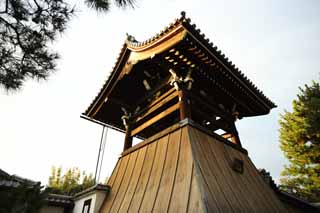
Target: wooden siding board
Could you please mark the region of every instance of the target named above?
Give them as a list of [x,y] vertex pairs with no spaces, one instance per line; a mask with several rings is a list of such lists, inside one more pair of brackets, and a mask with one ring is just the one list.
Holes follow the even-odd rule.
[[113,171],[109,179],[108,180],[107,185],[109,185],[111,190],[110,191],[109,195],[106,197],[105,197],[104,201],[101,206],[99,212],[105,212],[103,211],[106,207],[107,203],[110,199],[112,188],[115,180],[118,174],[119,170],[119,168],[120,168],[123,161],[121,160],[124,158],[119,158],[114,169],[113,170]]
[[[226,183],[228,184],[231,189],[231,194],[232,192],[240,204],[241,210],[248,209],[246,210],[255,208],[247,198],[248,197],[248,193],[247,191],[243,189],[243,186],[241,182],[239,182],[238,175],[235,171],[231,169],[230,161],[227,159],[229,158],[224,151],[225,145],[221,143],[214,138],[211,139],[213,139],[212,143],[210,147],[211,152],[214,153],[214,154],[219,161],[220,167],[222,167],[223,168],[222,173],[225,178]],[[205,137],[209,137],[211,136],[207,136]]]
[[244,173],[243,175],[246,180],[250,183],[250,187],[251,191],[261,192],[260,193],[256,193],[252,195],[253,197],[257,199],[256,201],[255,199],[257,209],[259,208],[262,210],[263,205],[265,210],[273,211],[277,211],[277,208],[275,208],[274,203],[270,198],[270,197],[265,195],[265,186],[260,184],[257,180],[260,176],[253,175],[253,170],[256,170],[255,166],[254,168],[253,168],[248,165],[247,158],[249,157],[244,157],[242,156],[238,153],[233,152],[233,150],[227,150],[227,151],[231,157],[235,157],[244,161]]
[[153,211],[158,212],[167,212],[168,210],[171,195],[174,182],[175,174],[177,163],[178,158],[180,141],[181,133],[181,129],[178,129],[178,130],[170,134],[168,143],[167,156],[164,169],[159,188]]
[[123,162],[121,166],[119,167],[119,171],[115,180],[113,187],[112,186],[109,194],[106,200],[106,204],[103,208],[104,212],[106,212],[110,210],[114,201],[115,198],[118,191],[121,186],[121,183],[123,179],[124,175],[126,171],[129,159],[129,156],[125,156],[122,160]]
[[135,212],[139,211],[139,209],[142,199],[144,195],[145,189],[148,182],[148,181],[152,167],[153,161],[155,155],[156,147],[156,143],[153,143],[148,146],[147,145],[147,150],[146,155],[141,174],[132,200],[128,211],[131,212]]
[[[109,180],[108,184],[112,186],[110,194],[106,198],[100,212],[286,212],[286,210],[276,195],[263,180],[248,156],[233,148],[222,143],[217,139],[198,129],[187,125],[166,134],[152,142],[120,158]],[[242,159],[244,163],[244,173],[240,174],[233,170],[231,166],[234,158]]]
[[223,212],[232,212],[237,211],[236,207],[234,203],[230,198],[230,192],[228,192],[226,187],[224,178],[221,176],[221,172],[215,163],[213,163],[209,152],[211,147],[205,147],[206,143],[203,139],[204,134],[202,136],[200,131],[196,131],[195,132],[193,128],[192,131],[195,137],[195,141],[191,141],[195,144],[195,150],[200,154],[198,154],[200,165],[202,169],[204,177],[210,188],[208,188],[211,192],[217,199],[218,204],[221,206]]
[[202,151],[201,151],[198,143],[198,139],[195,133],[192,129],[189,128],[189,132],[191,144],[193,152],[193,155],[196,166],[196,170],[198,173],[199,180],[200,178],[199,184],[203,184],[204,190],[203,189],[204,196],[206,200],[206,204],[209,211],[225,212],[229,212],[233,210],[231,209],[230,209],[229,205],[225,200],[220,189],[217,184],[216,179],[209,171],[209,167],[208,166],[207,161],[203,155]]
[[156,199],[157,194],[161,179],[163,172],[165,160],[166,159],[167,149],[169,136],[167,134],[166,136],[162,138],[157,141],[158,145],[153,167],[151,171],[150,180],[148,183],[143,200],[142,201],[140,208],[141,211],[147,212],[151,212],[153,208],[154,203]]
[[231,150],[229,147],[223,146],[225,150],[222,150],[228,158],[229,163],[229,167],[233,172],[236,177],[237,181],[237,182],[241,184],[241,189],[245,194],[246,195],[242,199],[248,201],[249,204],[248,208],[250,208],[252,212],[268,212],[273,211],[272,207],[270,206],[262,199],[260,197],[261,190],[252,182],[253,180],[248,176],[249,170],[246,166],[245,164],[244,166],[244,170],[242,174],[239,173],[235,171],[233,171],[231,167],[234,159],[236,158],[241,160],[239,152],[234,152],[232,148]]
[[119,167],[121,166],[122,158],[120,158],[117,162],[115,168],[114,168],[112,173],[109,179],[108,178],[107,186],[108,184],[111,188],[112,187],[117,176],[118,170],[119,172]]
[[192,175],[193,160],[191,150],[187,127],[184,127],[182,130],[180,146],[180,152],[177,166],[177,170],[174,185],[172,192],[171,201],[169,207],[169,212],[187,212],[188,202],[189,198],[190,186]]
[[202,146],[202,151],[207,157],[210,163],[211,169],[212,172],[216,173],[217,179],[219,184],[228,196],[227,197],[228,201],[235,211],[239,212],[243,209],[250,209],[247,202],[242,197],[244,194],[241,193],[235,185],[239,185],[237,179],[233,179],[232,175],[231,173],[235,171],[230,171],[230,165],[225,161],[226,156],[220,151],[222,151],[220,146],[223,146],[223,144],[216,141],[216,139],[209,136],[204,133],[197,131],[197,133],[202,139],[200,146]]
[[192,173],[190,186],[189,197],[188,203],[187,212],[193,213],[194,212],[205,212],[205,208],[204,203],[199,186],[199,183],[196,177],[195,169],[194,168],[194,164],[192,164]]
[[123,180],[119,189],[116,195],[116,197],[111,209],[110,208],[110,212],[118,212],[127,190],[135,167],[138,152],[135,152],[130,155],[130,156],[128,164],[127,169],[123,178]]
[[267,184],[265,183],[260,174],[254,165],[251,161],[249,157],[240,155],[241,159],[243,160],[245,165],[247,166],[249,173],[248,173],[251,178],[253,179],[252,182],[258,187],[260,192],[262,196],[262,199],[269,203],[267,204],[276,210],[274,211],[279,211],[286,212],[284,207],[283,205],[277,196]]
[[133,175],[132,175],[130,183],[124,198],[120,207],[119,212],[127,212],[131,203],[133,197],[142,171],[142,169],[145,159],[147,147],[144,147],[140,149],[135,152],[138,152],[137,160]]
[[212,194],[210,190],[208,190],[209,186],[205,179],[202,171],[201,168],[197,162],[195,162],[195,168],[194,166],[196,173],[196,178],[198,183],[199,189],[200,189],[206,211],[207,212],[219,212],[223,213],[223,209],[222,208],[219,204],[216,197]]

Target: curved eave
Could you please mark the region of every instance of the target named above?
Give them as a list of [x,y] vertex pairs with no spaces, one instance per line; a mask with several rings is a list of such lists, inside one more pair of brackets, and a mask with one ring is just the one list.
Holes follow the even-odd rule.
[[181,18],[179,19],[177,19],[168,26],[163,30],[158,33],[154,36],[142,42],[134,41],[129,40],[131,39],[127,39],[126,43],[127,43],[129,49],[133,50],[131,51],[140,52],[149,49],[160,43],[169,39],[173,36],[175,35],[182,30],[184,30],[184,29],[181,23],[182,23],[183,19]]
[[118,70],[120,70],[123,65],[124,59],[126,55],[130,53],[130,51],[127,47],[127,44],[125,43],[122,48],[115,64],[111,72],[107,78],[107,79],[101,88],[99,92],[91,103],[87,110],[82,114],[90,118],[94,118],[93,117],[106,99],[107,95],[106,93],[110,90],[110,88],[118,76],[120,74]]
[[[157,36],[150,39],[145,42],[132,42],[127,39],[120,53],[116,63],[109,76],[107,80],[102,87],[99,92],[85,112],[82,114],[90,118],[93,118],[107,99],[108,95],[112,90],[117,80],[119,80],[123,74],[128,74],[133,65],[139,61],[151,58],[155,55],[163,52],[170,48],[184,39],[186,32],[184,28],[177,21]],[[131,66],[124,73],[125,66]]]
[[187,21],[182,22],[183,27],[187,30],[189,35],[192,37],[199,43],[214,57],[227,69],[234,79],[235,79],[255,97],[262,103],[269,112],[272,108],[275,108],[276,106],[271,100],[264,95],[262,91],[257,88],[257,86],[252,83],[250,79],[249,79],[228,59],[218,48],[218,47],[213,44],[209,39],[205,37],[205,34],[201,33],[201,29],[196,29],[196,25],[194,24],[191,25],[189,19],[187,19]]

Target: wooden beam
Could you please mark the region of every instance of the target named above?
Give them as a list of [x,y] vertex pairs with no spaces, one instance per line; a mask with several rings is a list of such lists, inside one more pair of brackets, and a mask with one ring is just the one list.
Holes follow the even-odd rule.
[[[167,86],[168,86],[168,85],[170,81],[170,77],[169,77],[165,79],[159,83],[159,85],[146,96],[145,96],[137,101],[137,106],[141,105],[144,102],[155,94],[160,90]],[[150,107],[150,104],[147,105]],[[152,101],[151,103],[153,103]]]
[[110,98],[106,101],[110,101],[110,102],[125,108],[127,110],[132,111],[132,106],[129,105],[118,99],[112,98],[112,97]]
[[237,130],[235,129],[235,125],[233,124],[231,128],[231,132],[228,132],[221,135],[222,137],[226,139],[230,139],[232,143],[237,144],[241,147],[241,145],[240,138],[239,138]]
[[227,132],[231,132],[234,130],[228,126],[229,124],[229,122],[225,122],[223,119],[217,120],[211,119],[213,118],[208,117],[208,114],[201,111],[197,108],[193,108],[194,112],[204,119],[208,121],[213,125]]
[[168,96],[163,98],[163,99],[159,101],[159,99],[157,99],[157,103],[156,105],[152,104],[153,106],[150,108],[147,107],[146,111],[144,110],[142,111],[145,111],[144,114],[143,114],[135,119],[134,122],[138,122],[143,119],[149,115],[153,112],[155,111],[166,104],[167,103],[176,97],[178,97],[178,93],[179,92],[175,91],[169,95]]
[[232,143],[237,144],[237,140],[235,136],[233,134],[229,133],[225,133],[221,135],[222,137],[228,140],[230,139]]
[[159,97],[154,100],[148,104],[147,103],[146,107],[137,112],[134,116],[133,114],[133,118],[137,118],[137,117],[142,115],[144,113],[150,108],[157,104],[157,103],[161,101],[169,95],[175,91],[174,88],[172,88],[170,89]]
[[163,99],[167,97],[169,95],[175,92],[175,90],[176,89],[172,88],[170,89],[166,92],[164,93],[159,97],[155,100],[148,104],[146,108],[149,108],[155,105]]
[[[225,111],[216,107],[214,107],[215,104],[209,99],[205,101],[203,100],[199,97],[195,94],[189,91],[188,90],[188,94],[191,99],[191,100],[195,100],[197,102],[201,105],[210,110],[218,116],[225,119],[226,120],[232,120],[231,114],[229,115],[228,116],[228,112]],[[197,103],[196,105],[198,105]]]
[[179,103],[176,104],[170,107],[164,111],[155,116],[149,120],[145,122],[144,123],[133,130],[132,129],[131,136],[133,136],[137,134],[143,130],[151,125],[167,116],[175,111],[179,109],[180,105]]

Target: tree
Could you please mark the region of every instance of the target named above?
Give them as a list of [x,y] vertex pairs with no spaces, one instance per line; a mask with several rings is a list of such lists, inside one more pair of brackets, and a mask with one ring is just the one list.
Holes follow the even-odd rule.
[[[64,32],[69,22],[75,11],[65,0],[0,0],[0,85],[8,90],[16,90],[20,88],[27,79],[46,79],[50,74],[56,70],[56,62],[60,55],[49,48],[49,44],[57,40],[57,35]],[[105,12],[109,10],[110,4],[110,0],[85,0],[88,6],[98,11]],[[135,0],[115,0],[115,4],[120,7],[133,6]]]
[[40,208],[45,204],[45,200],[47,193],[45,190],[42,190],[41,182],[37,182],[27,179],[14,175],[10,175],[4,171],[0,169],[0,212],[17,213],[28,213],[39,212]]
[[5,188],[0,190],[0,212],[4,212],[25,213],[31,213],[38,212],[45,203],[45,199],[47,194],[46,191],[42,190],[42,188],[39,183],[39,185],[31,186],[26,183],[22,183],[22,184],[16,187],[9,188]]
[[300,89],[297,99],[293,101],[293,112],[285,112],[281,117],[280,122],[280,146],[288,160],[290,164],[286,166],[282,174],[283,178],[280,180],[282,189],[295,194],[307,200],[314,202],[320,202],[320,87],[319,83],[313,81],[311,86],[305,85],[305,87]]
[[86,174],[85,172],[81,172],[78,168],[71,168],[67,169],[64,175],[62,175],[62,169],[61,167],[55,168],[57,167],[52,167],[52,170],[50,178],[49,176],[48,187],[50,192],[53,193],[68,195],[73,195],[81,191],[94,185],[95,182],[93,177],[92,174]]

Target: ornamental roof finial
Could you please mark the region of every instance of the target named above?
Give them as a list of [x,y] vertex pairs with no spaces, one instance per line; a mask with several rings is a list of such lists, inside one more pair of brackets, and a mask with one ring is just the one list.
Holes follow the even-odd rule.
[[127,33],[126,34],[127,38],[126,39],[127,41],[132,42],[138,42],[135,38],[135,37]]
[[181,18],[185,18],[186,16],[186,12],[185,11],[181,11]]

